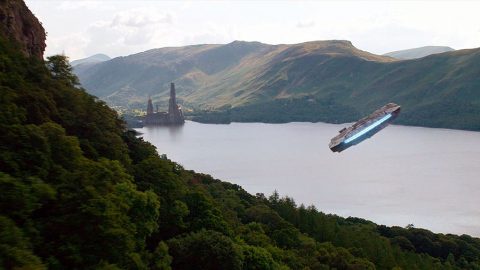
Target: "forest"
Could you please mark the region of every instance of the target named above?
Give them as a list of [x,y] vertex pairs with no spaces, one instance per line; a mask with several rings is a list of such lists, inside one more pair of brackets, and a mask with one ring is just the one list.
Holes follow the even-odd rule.
[[223,107],[216,110],[193,110],[190,112],[186,112],[187,117],[194,121],[202,123],[220,123],[224,124],[234,122],[254,122],[277,123],[300,122],[316,122],[339,123],[353,122],[362,116],[360,113],[352,107],[339,104],[330,99],[324,100],[317,100],[312,96],[304,96],[306,97],[291,99],[277,99],[259,104],[254,104],[233,108],[227,107]]
[[[198,110],[187,111],[186,116],[191,120],[202,123],[218,123],[225,124],[233,122],[254,122],[277,123],[300,122],[323,122],[335,124],[353,122],[374,111],[365,112],[361,113],[353,107],[336,103],[333,99],[319,99],[312,96],[306,96],[301,98],[292,98],[278,99],[258,104],[254,104],[237,107],[224,107],[214,110]],[[480,131],[480,122],[475,119],[480,113],[478,107],[467,102],[454,98],[449,98],[437,103],[422,106],[417,110],[413,110],[402,112],[401,117],[395,120],[397,124],[438,128],[451,128]],[[464,113],[463,111],[469,112],[462,117],[456,117]],[[133,124],[136,122],[128,122]]]
[[323,213],[314,206],[297,205],[292,198],[280,196],[276,191],[269,195],[248,193],[240,187],[185,168],[164,156],[160,156],[155,148],[127,129],[117,113],[100,100],[86,93],[78,83],[66,56],[60,55],[48,57],[47,61],[25,56],[14,42],[0,35],[0,269],[273,269],[480,269],[480,239],[464,235],[437,234],[410,226],[406,228],[381,226],[359,218],[346,218]]

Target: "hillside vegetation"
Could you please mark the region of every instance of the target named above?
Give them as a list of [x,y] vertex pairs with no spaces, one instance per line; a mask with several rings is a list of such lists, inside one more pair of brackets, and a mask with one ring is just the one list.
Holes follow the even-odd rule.
[[254,42],[237,41],[224,45],[198,45],[182,47],[156,49],[125,57],[121,57],[85,68],[76,70],[82,84],[88,91],[113,105],[144,109],[148,95],[152,95],[155,103],[165,104],[169,82],[174,81],[177,85],[179,100],[195,121],[210,122],[250,121],[271,122],[310,121],[340,122],[352,121],[363,115],[367,114],[389,102],[394,102],[402,106],[402,115],[396,123],[433,127],[480,130],[480,49],[462,50],[431,55],[420,59],[400,61],[384,56],[375,55],[356,49],[349,41],[319,41],[288,45],[271,45]]

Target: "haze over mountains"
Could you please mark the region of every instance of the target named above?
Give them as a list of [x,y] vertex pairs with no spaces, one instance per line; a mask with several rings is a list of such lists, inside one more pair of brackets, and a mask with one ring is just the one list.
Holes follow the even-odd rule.
[[450,47],[444,46],[425,46],[423,47],[415,48],[390,52],[383,55],[385,56],[389,56],[394,58],[403,60],[421,58],[429,55],[446,52],[453,51],[454,51],[454,49]]
[[[388,102],[395,102],[402,105],[403,113],[399,123],[417,125],[480,130],[480,95],[478,91],[480,84],[480,49],[461,50],[437,54],[418,59],[399,61],[391,57],[372,54],[355,48],[349,41],[334,40],[330,41],[317,41],[288,45],[270,45],[257,42],[236,41],[225,45],[215,44],[156,49],[75,69],[83,86],[91,93],[114,105],[139,107],[144,108],[148,95],[161,104],[166,100],[170,81],[176,82],[179,100],[185,107],[215,110],[225,113],[221,122],[236,121],[287,122],[292,121],[315,121],[338,122],[353,121],[356,117],[370,112]],[[216,116],[207,121],[219,122]]]
[[70,63],[73,67],[74,67],[78,65],[88,63],[88,64],[92,64],[110,60],[111,59],[108,55],[102,54],[96,54],[89,57],[84,58],[75,60]]

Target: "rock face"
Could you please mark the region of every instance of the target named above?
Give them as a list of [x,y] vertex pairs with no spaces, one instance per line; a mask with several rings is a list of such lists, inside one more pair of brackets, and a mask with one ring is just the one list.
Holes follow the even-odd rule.
[[2,36],[6,36],[14,40],[19,43],[21,49],[26,55],[42,59],[44,51],[46,47],[45,41],[46,37],[45,31],[39,20],[35,17],[22,0],[0,0],[0,33]]

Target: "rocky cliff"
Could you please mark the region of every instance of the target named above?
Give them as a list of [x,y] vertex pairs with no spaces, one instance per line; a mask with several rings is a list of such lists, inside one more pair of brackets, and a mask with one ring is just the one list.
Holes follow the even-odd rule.
[[0,33],[2,36],[6,36],[18,42],[20,46],[20,48],[26,55],[42,59],[46,44],[45,45],[46,35],[45,30],[39,21],[28,8],[22,0],[0,0]]

